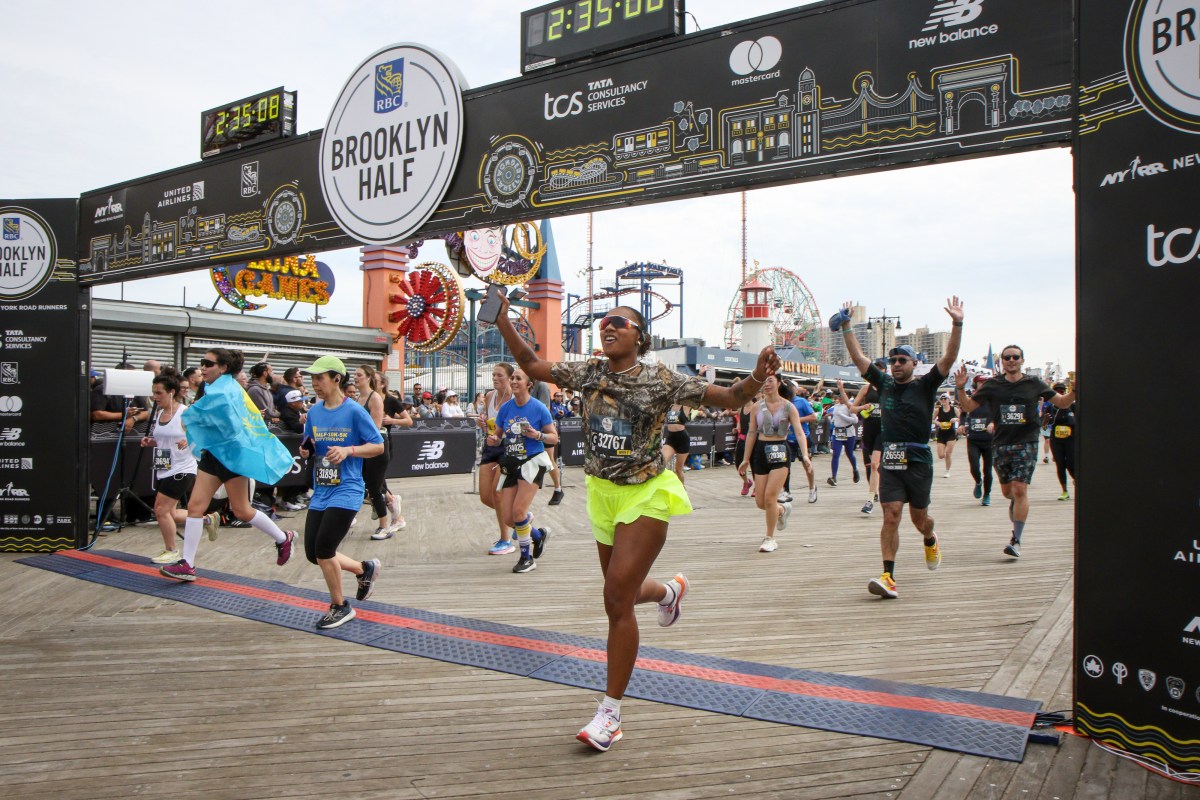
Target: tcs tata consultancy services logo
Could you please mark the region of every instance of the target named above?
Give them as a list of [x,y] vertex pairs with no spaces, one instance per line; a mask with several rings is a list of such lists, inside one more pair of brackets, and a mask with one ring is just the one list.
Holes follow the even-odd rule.
[[1200,72],[1196,69],[1200,58],[1200,15],[1194,0],[1134,0],[1128,20],[1125,37],[1125,64],[1130,86],[1145,109],[1154,117],[1165,125],[1187,133],[1200,133]]
[[463,138],[463,107],[457,68],[442,55],[417,45],[396,43],[373,54],[354,70],[332,108],[321,141],[320,177],[324,199],[336,222],[353,238],[368,244],[387,244],[406,239],[431,217],[446,194],[458,162]]
[[37,214],[27,209],[14,207],[0,208],[0,300],[20,300],[34,295],[40,291],[50,279],[56,262],[56,241],[48,223]]

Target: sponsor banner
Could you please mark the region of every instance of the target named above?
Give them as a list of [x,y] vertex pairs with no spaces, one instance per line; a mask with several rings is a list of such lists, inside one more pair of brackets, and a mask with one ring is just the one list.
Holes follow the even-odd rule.
[[83,491],[83,470],[64,469],[64,465],[84,463],[82,422],[86,404],[85,379],[70,365],[83,363],[81,327],[85,324],[73,260],[78,203],[74,200],[0,201],[0,551],[46,551],[75,546],[84,527],[86,495]]
[[[1079,374],[1105,376],[1115,362],[1122,365],[1122,381],[1149,382],[1179,370],[1178,347],[1140,347],[1130,334],[1143,314],[1153,314],[1155,336],[1167,342],[1189,342],[1200,253],[1200,75],[1195,68],[1200,52],[1200,12],[1195,3],[1178,0],[1123,0],[1109,3],[1081,3],[1079,9],[1079,132],[1075,145],[1079,267],[1078,276]],[[1096,500],[1077,506],[1076,655],[1076,722],[1089,736],[1195,775],[1200,755],[1200,606],[1195,589],[1200,561],[1200,502],[1189,470],[1172,471],[1140,484],[1135,505],[1105,499],[1127,495],[1129,485],[1111,470],[1111,441],[1104,431],[1125,427],[1128,419],[1111,403],[1089,401],[1084,377],[1076,446],[1082,496]],[[1171,443],[1179,453],[1200,447],[1200,430],[1182,425]],[[1134,461],[1156,457],[1149,439],[1123,456]],[[1129,532],[1136,529],[1156,532],[1130,548]]]
[[584,444],[582,428],[582,419],[577,417],[560,419],[556,423],[559,431],[560,439],[559,457],[566,466],[582,466],[584,462]]

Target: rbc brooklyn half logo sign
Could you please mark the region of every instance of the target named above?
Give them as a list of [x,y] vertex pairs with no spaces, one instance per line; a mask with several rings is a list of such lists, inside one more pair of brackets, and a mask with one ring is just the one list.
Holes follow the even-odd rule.
[[27,209],[16,207],[0,207],[0,300],[21,300],[37,294],[51,278],[56,262],[56,241],[48,223],[37,214]]
[[352,237],[368,244],[387,244],[402,241],[422,226],[441,203],[455,171],[462,146],[463,109],[458,69],[441,54],[413,44],[394,44],[371,55],[353,72],[334,104],[322,136],[320,173],[324,199],[335,220]]
[[1190,0],[1134,0],[1127,23],[1125,42],[1125,60],[1130,86],[1145,109],[1163,124],[1187,133],[1200,133],[1200,72],[1196,69],[1200,56],[1200,14],[1195,3]]

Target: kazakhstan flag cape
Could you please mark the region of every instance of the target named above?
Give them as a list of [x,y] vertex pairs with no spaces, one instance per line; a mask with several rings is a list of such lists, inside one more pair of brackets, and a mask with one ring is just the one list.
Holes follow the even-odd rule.
[[194,453],[210,452],[228,469],[240,475],[252,478],[260,484],[276,484],[293,466],[293,457],[280,441],[267,428],[260,411],[239,384],[230,375],[223,375],[214,382],[205,386],[205,394],[185,410],[181,418],[186,430],[187,439]]

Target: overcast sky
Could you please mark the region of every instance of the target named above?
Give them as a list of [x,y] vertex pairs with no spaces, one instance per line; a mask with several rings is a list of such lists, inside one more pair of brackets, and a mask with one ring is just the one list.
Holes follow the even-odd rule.
[[[198,4],[135,2],[47,2],[6,4],[0,34],[0,73],[5,76],[4,120],[0,127],[0,198],[70,197],[197,161],[200,111],[278,85],[299,91],[298,130],[320,129],[344,81],[363,58],[387,44],[408,40],[439,49],[458,65],[471,88],[517,77],[519,12],[540,4],[535,0],[393,0],[389,3],[292,1],[285,5],[215,1]],[[900,315],[905,329],[949,327],[943,300],[958,293],[966,304],[963,358],[984,358],[989,345],[1023,344],[1030,367],[1052,361],[1074,367],[1074,212],[1069,149],[1054,149],[755,190],[748,194],[748,256],[764,267],[785,267],[802,278],[826,318],[845,300],[859,301],[874,315]],[[606,267],[599,281],[626,262],[659,261],[685,270],[685,333],[719,347],[727,311],[740,279],[740,195],[731,194],[596,213],[593,263]],[[178,304],[211,305],[216,296],[206,271],[97,288],[96,296]],[[803,4],[776,0],[687,0],[689,33]],[[323,254],[339,279],[334,300],[320,312],[332,322],[360,324],[361,294],[357,249]],[[554,233],[567,291],[583,294],[587,215],[556,219]],[[680,325],[674,313],[656,325],[656,333],[675,336]],[[421,259],[445,260],[439,244],[423,247]],[[282,316],[290,304],[273,300],[263,314]]]

